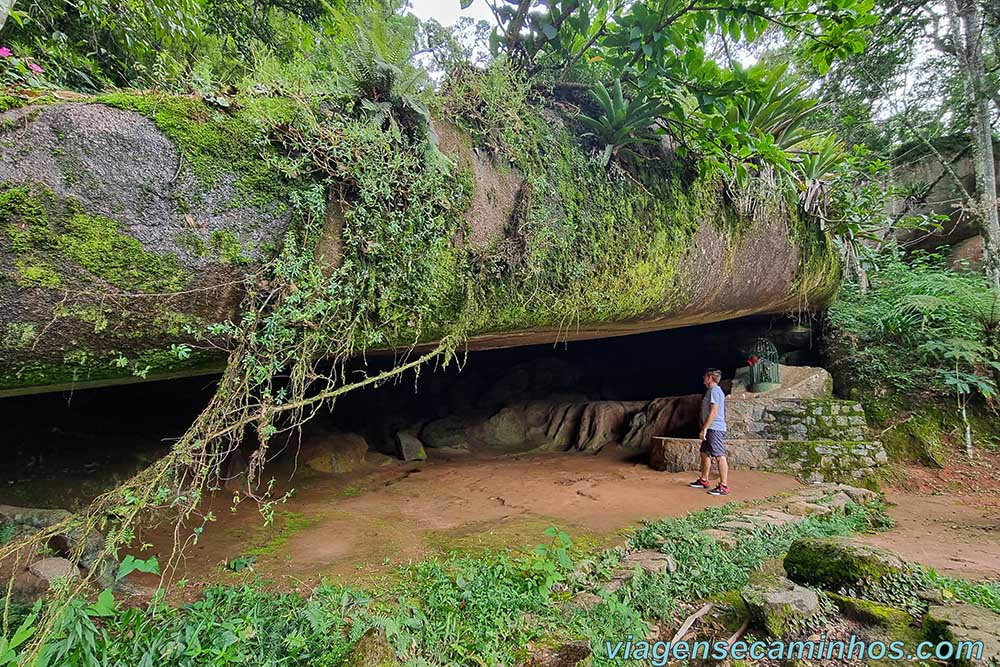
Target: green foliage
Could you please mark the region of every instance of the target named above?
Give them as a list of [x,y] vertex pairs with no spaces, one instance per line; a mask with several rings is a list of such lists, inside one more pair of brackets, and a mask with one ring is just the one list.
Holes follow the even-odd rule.
[[145,573],[160,574],[158,559],[154,556],[147,559],[137,559],[132,554],[128,554],[122,559],[115,577],[118,581],[132,573],[137,571]]
[[[603,602],[588,611],[564,611],[553,585],[579,581],[571,571],[585,563],[595,563],[594,576],[606,576],[620,556],[620,549],[588,555],[578,562],[569,537],[555,528],[546,531],[548,542],[519,557],[502,550],[475,557],[459,554],[405,566],[386,588],[370,591],[352,590],[324,582],[307,597],[269,592],[261,585],[206,589],[200,600],[174,608],[155,598],[147,609],[120,607],[109,592],[103,592],[94,605],[75,597],[57,619],[57,632],[43,644],[41,657],[49,663],[77,666],[174,665],[178,667],[208,667],[239,664],[331,667],[343,663],[355,642],[372,627],[381,629],[394,652],[409,664],[518,664],[529,642],[546,642],[556,638],[584,638],[596,647],[609,638],[647,633],[646,619],[664,618],[681,603],[741,586],[768,559],[777,557],[795,537],[839,534],[867,528],[882,509],[876,506],[850,506],[847,515],[808,518],[796,528],[761,527],[734,550],[723,549],[699,532],[732,514],[732,505],[647,524],[628,540],[634,548],[658,548],[678,559],[678,572],[655,575],[639,574],[616,594],[605,594]],[[10,658],[36,630],[36,616],[29,616],[20,629],[8,634]],[[599,651],[594,660],[603,665]]]
[[742,535],[734,548],[720,548],[714,540],[700,531],[716,525],[734,511],[732,505],[691,514],[681,519],[670,519],[647,524],[630,539],[631,546],[638,548],[656,548],[673,556],[678,566],[676,573],[645,581],[640,579],[631,593],[632,599],[645,613],[655,616],[669,613],[677,601],[687,601],[715,595],[744,586],[766,560],[780,557],[797,538],[843,535],[871,529],[880,508],[849,505],[845,514],[822,517],[812,516],[792,526],[762,525]]
[[26,186],[9,188],[0,194],[0,219],[5,225],[3,230],[17,259],[20,280],[29,285],[57,287],[61,284],[60,273],[48,263],[58,258],[81,267],[94,276],[125,291],[165,292],[181,290],[187,282],[189,276],[173,254],[162,255],[145,250],[139,241],[123,233],[116,222],[106,217],[88,214],[78,201],[68,197],[61,200],[51,191],[40,187],[33,190]]
[[656,100],[628,100],[624,98],[620,81],[615,81],[612,95],[603,84],[597,82],[592,92],[603,114],[595,118],[582,114],[577,118],[589,131],[585,136],[591,135],[604,146],[602,154],[604,164],[627,157],[638,159],[642,158],[636,151],[637,147],[643,144],[658,144],[657,133],[653,127],[664,107]]
[[[317,40],[337,35],[336,16],[343,4],[336,0],[264,0],[252,3],[245,0],[91,0],[57,0],[47,3],[34,3],[20,21],[7,21],[0,38],[25,60],[32,59],[43,67],[47,81],[60,87],[90,91],[116,87],[164,86],[181,89],[210,69],[209,79],[230,77],[253,66],[254,54],[263,50],[279,54],[285,62],[305,56]],[[1,80],[5,84],[22,83],[9,62]],[[27,81],[36,86],[40,81]]]
[[[916,254],[905,260],[893,252],[878,257],[878,264],[870,274],[872,288],[864,295],[856,285],[845,284],[841,297],[828,311],[829,336],[828,341],[838,379],[854,378],[847,385],[871,399],[894,399],[899,406],[906,396],[914,403],[924,398],[946,397],[951,393],[945,377],[953,365],[955,355],[962,357],[968,353],[986,351],[981,346],[993,347],[996,337],[995,297],[981,274],[949,271],[940,255]],[[990,382],[989,365],[975,369],[983,382]],[[976,341],[971,348],[960,341]]]

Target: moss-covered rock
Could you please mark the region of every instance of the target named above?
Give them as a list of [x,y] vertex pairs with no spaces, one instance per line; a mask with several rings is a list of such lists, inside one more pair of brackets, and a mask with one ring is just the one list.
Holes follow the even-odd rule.
[[[933,642],[949,642],[954,646],[955,654],[946,662],[962,666],[995,666],[1000,664],[1000,615],[990,610],[967,603],[950,605],[938,605],[930,607],[924,618],[923,627],[927,640]],[[981,657],[977,659],[967,651],[974,649],[977,642],[983,643]]]
[[[227,112],[190,96],[118,92],[80,101],[14,107],[0,113],[18,131],[0,129],[0,194],[7,203],[0,215],[0,296],[10,307],[0,314],[0,336],[14,338],[26,326],[45,327],[45,336],[4,356],[0,369],[0,391],[52,387],[74,378],[129,379],[135,357],[191,343],[190,329],[237,319],[246,279],[281,246],[290,230],[336,251],[314,255],[322,268],[350,271],[340,289],[357,301],[342,310],[363,311],[371,330],[359,327],[359,347],[384,349],[437,341],[461,322],[471,348],[520,345],[670,328],[826,303],[840,281],[836,252],[828,236],[779,199],[763,203],[764,217],[751,220],[736,211],[721,182],[672,157],[651,161],[636,175],[609,172],[594,162],[565,120],[551,111],[506,95],[518,122],[482,128],[454,107],[458,138],[441,146],[455,158],[454,166],[438,169],[426,144],[401,139],[346,114],[323,113],[308,101],[243,94]],[[78,362],[82,353],[101,368],[62,367],[70,354]],[[378,275],[378,283],[345,284],[360,275]],[[478,214],[495,201],[487,226]],[[393,270],[415,258],[419,269]],[[476,104],[475,95],[463,95],[463,104]],[[491,138],[504,135],[503,151]]]
[[827,538],[801,538],[792,543],[784,559],[784,568],[790,579],[801,584],[813,586],[836,592],[854,587],[864,582],[877,582],[890,573],[903,572],[906,568],[905,563],[896,555],[884,550],[861,543],[847,537],[831,537]]
[[868,600],[838,594],[830,591],[827,595],[844,615],[866,625],[878,627],[891,632],[900,630],[909,626],[915,620],[907,612]]
[[750,614],[751,621],[763,628],[773,637],[782,637],[796,629],[801,629],[802,625],[819,614],[821,609],[819,596],[815,591],[802,587],[782,577],[770,577],[765,580],[756,582],[745,588],[742,593],[742,598]]

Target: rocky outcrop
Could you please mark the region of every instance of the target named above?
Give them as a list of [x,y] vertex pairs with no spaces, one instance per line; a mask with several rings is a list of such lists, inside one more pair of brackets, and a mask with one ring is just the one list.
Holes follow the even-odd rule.
[[515,403],[504,407],[491,416],[476,420],[467,420],[467,434],[470,443],[489,448],[521,451],[529,449],[540,449],[558,451],[574,450],[595,453],[611,443],[620,442],[634,415],[647,404],[643,401],[563,401],[556,399]]
[[[96,530],[84,531],[80,528],[58,533],[50,538],[47,546],[58,556],[55,560],[73,560],[83,572],[92,576],[99,585],[110,586],[114,580],[114,575],[118,564],[114,559],[104,555],[105,540],[102,534]],[[12,526],[15,535],[29,534],[56,525],[72,515],[69,511],[61,509],[30,508],[5,505],[0,505],[0,525]],[[43,573],[48,574],[62,572],[60,563],[45,563]]]
[[976,642],[982,642],[983,649],[980,658],[971,658],[967,655],[954,656],[949,660],[950,664],[963,665],[971,665],[975,667],[994,667],[1000,663],[1000,615],[988,609],[965,603],[949,605],[935,605],[930,607],[923,621],[923,629],[929,641],[936,642],[949,642],[966,650]]
[[905,571],[907,566],[898,556],[887,551],[861,543],[849,538],[832,537],[828,538],[802,538],[795,541],[790,547],[784,561],[784,566],[789,578],[798,583],[815,586],[834,591],[855,588],[862,584],[872,584],[878,582],[888,575]]
[[[177,354],[170,347],[191,342],[189,331],[234,318],[241,306],[243,282],[280,242],[289,224],[288,192],[259,153],[274,150],[254,123],[263,117],[272,128],[293,115],[293,101],[250,97],[226,113],[193,98],[116,93],[92,99],[15,108],[0,114],[0,343],[0,392],[11,393],[136,381],[219,370],[225,356],[211,351]],[[581,284],[602,299],[569,325],[559,309],[536,310],[537,285],[524,283],[482,315],[467,343],[474,349],[610,336],[718,321],[758,313],[777,313],[806,304],[821,305],[834,293],[839,279],[836,253],[823,235],[780,206],[762,222],[729,227],[730,211],[723,189],[701,183],[698,195],[676,212],[641,224],[659,230],[651,236],[593,239],[593,247],[623,242],[634,263],[609,269],[589,260],[577,266],[584,273],[545,298],[578,304]],[[457,251],[474,253],[476,261],[520,232],[507,224],[519,207],[535,205],[553,194],[531,196],[511,167],[469,152],[470,140],[454,130],[441,146],[460,162],[473,160],[469,228],[452,242]],[[316,261],[324,270],[341,264],[352,250],[336,239],[350,219],[350,200],[339,211],[329,211]],[[543,231],[551,243],[565,209],[553,199]],[[414,326],[386,343],[386,349],[411,344],[423,331]],[[456,316],[445,299],[428,319],[444,323]],[[677,250],[677,259],[647,256],[652,246]],[[680,181],[671,192],[679,199],[687,196]],[[517,237],[510,242],[523,245],[533,240]],[[430,333],[416,342],[432,345]],[[644,279],[620,281],[623,274]]]
[[702,395],[690,395],[689,396],[657,398],[650,402],[632,419],[627,432],[622,441],[622,445],[627,448],[642,451],[651,447],[653,436],[693,437],[698,434]]
[[302,444],[297,457],[309,468],[317,472],[328,473],[345,473],[350,472],[365,464],[368,451],[368,444],[363,436],[353,433],[333,433],[312,435]]

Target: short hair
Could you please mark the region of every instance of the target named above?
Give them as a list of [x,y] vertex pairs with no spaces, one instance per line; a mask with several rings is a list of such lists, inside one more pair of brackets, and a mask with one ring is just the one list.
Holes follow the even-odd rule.
[[704,376],[709,376],[717,383],[721,381],[722,375],[721,370],[714,368],[707,368],[704,372]]

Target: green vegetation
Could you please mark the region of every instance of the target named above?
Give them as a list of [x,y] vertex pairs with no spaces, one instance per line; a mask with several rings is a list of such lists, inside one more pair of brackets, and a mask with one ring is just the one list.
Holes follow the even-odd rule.
[[965,438],[965,420],[986,428],[976,431],[976,438],[988,438],[994,434],[988,419],[978,419],[975,413],[989,409],[981,400],[992,398],[996,390],[1000,352],[996,342],[1000,325],[1000,303],[982,274],[947,270],[940,255],[916,254],[905,260],[893,252],[882,253],[870,275],[871,286],[865,293],[855,284],[849,284],[827,313],[830,366],[841,389],[862,402],[870,419],[890,427],[883,438],[893,454],[912,454],[916,459],[931,462],[941,461],[941,434],[957,430],[958,441]]
[[4,224],[3,231],[17,259],[18,280],[24,284],[48,287],[58,287],[68,266],[56,268],[47,263],[58,258],[83,268],[93,276],[123,291],[154,292],[178,291],[186,285],[189,277],[174,255],[153,253],[145,250],[139,241],[121,231],[117,223],[106,217],[87,213],[79,202],[72,198],[61,199],[46,187],[9,187],[0,194],[0,219]]
[[[206,667],[231,664],[338,665],[349,655],[354,644],[373,626],[384,633],[393,652],[414,664],[513,664],[524,658],[528,642],[551,644],[570,639],[587,639],[597,650],[604,640],[632,634],[645,637],[648,622],[671,617],[679,603],[741,587],[769,559],[779,556],[797,536],[841,535],[879,524],[879,506],[850,506],[849,514],[807,519],[794,528],[760,527],[734,550],[724,550],[699,532],[735,510],[732,505],[647,524],[628,540],[633,548],[657,548],[674,556],[679,566],[676,573],[640,574],[591,610],[564,608],[566,585],[599,587],[622,556],[620,550],[577,554],[565,533],[548,530],[550,541],[522,557],[495,550],[478,556],[457,554],[404,567],[386,588],[375,590],[349,589],[326,582],[306,597],[266,592],[266,585],[207,589],[201,599],[178,608],[155,600],[148,609],[120,607],[111,600],[100,606],[78,601],[70,604],[42,649],[42,655],[61,664],[85,667],[136,663],[155,658],[159,664]],[[595,649],[595,664],[606,664],[606,659]]]

